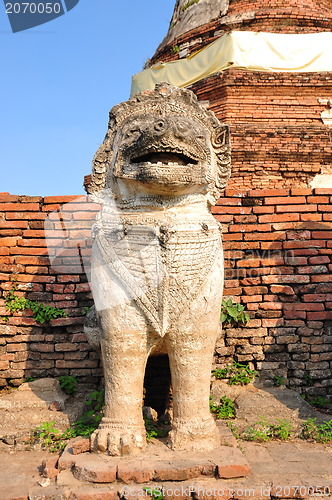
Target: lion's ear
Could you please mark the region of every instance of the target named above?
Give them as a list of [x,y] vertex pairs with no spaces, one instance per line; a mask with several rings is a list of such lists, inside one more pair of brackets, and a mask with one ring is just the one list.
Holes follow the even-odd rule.
[[225,151],[230,148],[230,139],[229,126],[223,124],[218,127],[214,130],[212,134],[211,141],[213,147],[216,151],[216,155],[221,150]]
[[92,166],[92,170],[91,179],[89,184],[86,189],[87,193],[91,195],[97,195],[101,193],[105,187],[107,173],[112,161],[113,154],[112,150],[115,133],[115,123],[112,122],[114,121],[110,119],[108,131],[103,142],[96,153],[93,159]]
[[211,142],[216,160],[216,168],[213,186],[210,192],[209,201],[213,206],[221,195],[227,184],[231,173],[231,149],[229,125],[222,124],[214,129],[211,136]]

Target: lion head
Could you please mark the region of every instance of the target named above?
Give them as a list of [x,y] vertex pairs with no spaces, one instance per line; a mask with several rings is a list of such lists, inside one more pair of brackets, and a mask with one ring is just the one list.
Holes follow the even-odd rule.
[[230,143],[228,126],[220,123],[213,113],[200,105],[194,93],[186,89],[181,89],[166,83],[159,83],[153,91],[145,91],[111,109],[108,131],[104,141],[94,157],[91,182],[87,189],[89,193],[95,195],[105,190],[117,191],[119,184],[147,193],[171,196],[192,193],[205,193],[210,204],[214,204],[227,184],[230,174]]

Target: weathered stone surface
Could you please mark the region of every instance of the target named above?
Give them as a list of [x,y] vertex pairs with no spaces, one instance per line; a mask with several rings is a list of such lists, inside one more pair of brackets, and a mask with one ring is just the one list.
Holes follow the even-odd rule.
[[93,461],[88,453],[83,455],[78,455],[75,460],[72,470],[74,477],[82,481],[87,481],[95,483],[113,483],[116,479],[117,467],[116,463],[111,463],[103,461],[99,456],[95,457]]
[[148,461],[140,461],[123,461],[118,464],[117,471],[117,478],[127,484],[132,483],[142,484],[143,483],[149,482],[153,479],[154,475],[154,464]]
[[54,479],[59,473],[60,472],[57,466],[59,457],[57,454],[56,456],[43,460],[42,465],[42,473],[43,477],[51,479]]
[[76,438],[73,440],[69,441],[67,445],[63,451],[58,461],[58,467],[60,471],[63,470],[70,469],[74,463],[75,458],[72,451],[72,445],[75,440],[79,439],[81,438]]
[[[213,451],[197,453],[190,457],[186,451],[171,451],[164,443],[157,441],[149,444],[143,458],[139,457],[130,459],[123,457],[106,457],[102,454],[88,453],[72,456],[72,460],[66,459],[67,471],[71,470],[76,479],[96,483],[112,483],[117,480],[129,484],[133,483],[142,484],[152,482],[157,483],[161,481],[184,481],[196,478],[214,478],[219,469],[220,477],[231,478],[247,476],[250,470],[247,460],[238,447],[232,447],[229,443],[224,446],[217,446]],[[62,484],[67,480],[68,476],[61,473],[59,477]],[[70,455],[73,451],[69,449],[65,452]]]
[[229,0],[200,0],[197,2],[188,2],[188,0],[177,0],[174,11],[169,30],[164,40],[158,48],[158,50],[176,38],[188,31],[196,28],[226,14],[228,10]]
[[[171,449],[193,451],[212,450],[218,442],[219,434],[209,410],[210,377],[214,346],[220,330],[220,309],[222,297],[223,259],[219,224],[210,213],[211,206],[219,197],[230,175],[230,148],[228,127],[220,123],[213,114],[200,105],[192,92],[162,83],[153,91],[146,91],[111,109],[108,134],[95,157],[89,191],[102,206],[93,229],[94,247],[92,258],[91,284],[97,319],[102,331],[101,346],[105,379],[105,414],[98,429],[91,437],[91,450],[108,453],[113,456],[138,454],[147,445],[142,415],[143,379],[148,355],[163,352],[169,355],[174,403],[172,429],[168,437]],[[89,315],[85,331],[95,348],[98,337],[92,311]]]
[[[190,460],[186,461],[183,461],[173,461],[169,463],[161,462],[160,464],[156,464],[154,478],[155,481],[183,481],[198,477],[201,473],[203,466],[195,465],[195,461]],[[206,475],[213,476],[215,467],[212,465],[208,466],[208,464],[205,468]]]
[[90,451],[90,441],[91,440],[82,438],[82,439],[76,441],[72,443],[72,454],[75,455],[76,455]]

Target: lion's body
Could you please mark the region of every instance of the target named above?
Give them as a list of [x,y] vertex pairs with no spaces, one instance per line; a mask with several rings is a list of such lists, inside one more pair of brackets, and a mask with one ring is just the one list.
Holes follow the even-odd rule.
[[[218,432],[209,410],[209,386],[214,345],[220,329],[219,315],[222,297],[223,265],[220,228],[209,210],[209,196],[216,196],[215,178],[227,178],[229,144],[225,140],[221,147],[224,161],[218,169],[211,143],[219,123],[197,105],[188,92],[166,86],[146,96],[146,106],[152,110],[145,121],[141,109],[143,98],[139,98],[134,116],[123,119],[121,133],[113,136],[113,164],[106,168],[104,187],[111,190],[104,199],[103,207],[94,228],[94,248],[92,262],[92,287],[100,332],[100,342],[105,375],[106,403],[105,417],[92,439],[92,446],[95,450],[106,451],[113,455],[138,453],[145,445],[145,435],[142,414],[143,380],[148,356],[155,351],[165,351],[169,356],[173,390],[174,416],[169,442],[173,449],[208,450],[218,445]],[[165,109],[176,110],[175,118],[165,113]],[[187,108],[192,108],[192,116],[187,117]],[[208,131],[209,119],[213,125]]]

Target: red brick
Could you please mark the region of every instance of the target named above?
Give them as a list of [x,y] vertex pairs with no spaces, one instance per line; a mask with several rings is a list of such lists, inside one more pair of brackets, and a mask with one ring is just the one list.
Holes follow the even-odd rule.
[[314,190],[314,194],[317,195],[332,195],[332,189],[330,188],[315,188]]
[[245,303],[257,302],[258,303],[262,302],[263,298],[263,296],[261,295],[249,295],[247,296],[243,296],[241,297],[241,301]]
[[263,275],[262,280],[264,284],[296,283],[309,283],[310,281],[310,277],[301,275],[302,276],[296,275],[270,275],[268,276],[264,276]]
[[307,315],[308,320],[331,320],[332,318],[332,311],[320,311],[318,312],[308,312]]
[[21,212],[7,212],[6,215],[6,219],[9,220],[22,220],[20,219],[32,221],[33,220],[45,220],[47,215],[44,213],[40,212],[36,212],[28,213],[24,211]]
[[[317,222],[322,220],[323,215],[319,213],[302,213],[304,214],[300,214],[300,217],[301,221],[317,221]],[[331,215],[332,217],[332,214]]]
[[324,304],[315,302],[311,303],[309,302],[303,303],[295,302],[286,304],[288,303],[283,304],[284,308],[284,311],[293,311],[297,310],[312,311],[319,311],[324,310]]
[[273,214],[275,211],[275,207],[273,206],[254,206],[253,209],[253,213],[256,214]]
[[272,232],[262,233],[257,232],[246,234],[244,234],[244,238],[248,241],[253,240],[266,241],[285,240],[287,235],[283,232],[277,231],[276,232]]
[[264,286],[254,286],[250,287],[245,287],[243,290],[245,295],[260,295],[268,293],[268,288]]
[[332,239],[332,231],[314,231],[312,234],[312,238],[315,239]]
[[0,193],[0,201],[1,203],[6,202],[17,202],[19,198],[19,197],[15,195],[11,195],[7,193]]
[[289,241],[283,242],[283,246],[285,249],[304,248],[312,247],[321,248],[326,246],[326,241],[324,240],[292,240],[294,241]]
[[291,188],[291,195],[294,196],[299,196],[303,195],[304,196],[311,195],[313,191],[309,188]]
[[75,202],[76,200],[82,202],[85,198],[85,196],[79,196],[75,195],[73,196],[70,195],[66,196],[48,196],[44,198],[44,204],[60,203],[64,203]]
[[306,302],[315,302],[315,301],[319,302],[323,302],[326,300],[327,294],[307,294],[303,295],[303,300]]
[[248,196],[253,197],[258,197],[285,196],[289,195],[289,190],[287,189],[257,189],[249,191]]
[[317,203],[325,204],[329,203],[329,197],[325,196],[308,196],[307,200],[308,200],[309,203],[314,203],[319,204]]
[[254,224],[240,225],[234,224],[230,226],[230,232],[244,232],[244,233],[261,231],[263,232],[267,232],[271,231],[271,225],[269,224],[260,224],[258,225]]
[[84,202],[84,200],[76,200],[81,202],[77,202],[69,204],[63,204],[61,208],[61,212],[67,212],[71,213],[75,212],[75,213],[80,211],[85,212],[92,211],[96,213],[97,213],[99,209],[98,207],[99,206],[94,203]]
[[283,197],[269,198],[270,197],[265,198],[265,204],[268,205],[274,205],[283,204],[287,205],[291,204],[298,205],[306,203],[306,201],[305,197],[295,197],[285,196],[287,197]]
[[10,248],[10,254],[15,255],[31,255],[29,256],[39,255],[48,256],[49,252],[47,248],[42,248],[34,247],[36,248],[22,247],[14,247]]
[[294,295],[295,293],[292,287],[285,285],[287,286],[277,285],[271,285],[271,291],[273,294],[277,294]]
[[11,247],[16,246],[18,239],[17,237],[2,237],[4,238],[0,238],[0,246],[7,247]]
[[321,283],[332,282],[332,275],[326,274],[322,274],[324,275],[314,275],[310,277],[311,281],[315,283]]
[[[284,311],[284,315],[285,319],[306,319],[307,315],[308,314],[304,311]],[[311,314],[313,314],[312,312]],[[315,312],[314,314],[316,314]]]
[[83,438],[75,440],[72,444],[72,451],[73,455],[76,455],[90,451],[90,439],[84,438]]
[[211,209],[212,214],[241,214],[243,215],[252,213],[252,207],[229,206],[216,206]]
[[220,222],[223,223],[229,223],[233,221],[233,215],[219,214],[214,214],[215,219]]
[[80,281],[80,276],[78,275],[58,275],[57,278],[58,283],[79,283]]
[[81,481],[86,481],[96,483],[111,483],[116,481],[117,466],[116,463],[109,463],[98,460],[98,456],[87,454],[75,456],[74,463],[72,470],[74,476]]
[[286,214],[279,214],[265,215],[259,216],[259,222],[262,223],[274,223],[291,222],[295,222],[299,221],[300,217],[300,215],[296,213],[288,213]]
[[[234,216],[234,223],[239,224],[245,224],[256,223],[258,217],[255,215],[242,215],[238,216]],[[231,217],[230,215],[229,217]]]
[[35,211],[39,211],[39,204],[35,203],[0,203],[0,211],[5,212],[17,212],[23,211],[21,212]]
[[57,467],[59,456],[57,455],[54,457],[52,457],[48,459],[44,459],[42,463],[42,471],[43,477],[50,478],[48,479],[53,479],[58,475],[60,471]]
[[223,233],[222,239],[224,240],[222,241],[241,241],[243,239],[243,235],[240,233],[235,233],[227,234]]
[[291,212],[311,212],[317,210],[317,205],[306,205],[303,204],[299,205],[277,205],[276,208],[276,212],[278,213]]
[[3,229],[12,229],[16,228],[21,229],[26,229],[28,226],[28,221],[14,221],[0,220],[0,228]]
[[262,322],[262,327],[267,328],[272,328],[285,325],[284,324],[284,319],[282,318],[278,318],[264,319],[263,317]]
[[18,264],[28,265],[39,266],[46,266],[50,265],[50,262],[48,257],[40,257],[20,256],[16,256],[14,261]]
[[220,205],[223,206],[240,206],[242,205],[242,201],[241,199],[222,197],[224,198],[220,198],[217,203],[216,206]]
[[237,296],[241,295],[242,291],[243,290],[239,287],[232,287],[228,288],[225,288],[224,293],[224,295],[231,296]]
[[332,204],[328,205],[318,205],[318,209],[319,211],[324,213],[325,212],[332,212]]
[[44,239],[21,239],[23,238],[17,240],[19,241],[17,242],[18,246],[31,247],[39,247],[54,246],[54,241],[56,241],[58,245],[58,240],[47,240],[43,238]]

